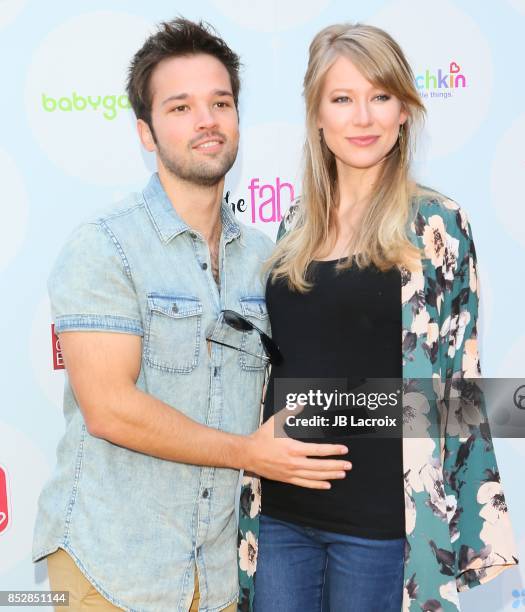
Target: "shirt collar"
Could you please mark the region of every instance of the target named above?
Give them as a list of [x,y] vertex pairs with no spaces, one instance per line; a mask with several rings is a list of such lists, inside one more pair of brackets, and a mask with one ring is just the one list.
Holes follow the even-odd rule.
[[[143,192],[146,208],[154,226],[161,240],[166,243],[183,232],[192,230],[192,228],[186,224],[178,214],[168,197],[160,181],[158,173],[154,173],[151,177],[146,187]],[[241,233],[241,228],[229,206],[223,201],[221,204],[221,211],[222,231],[224,235],[225,242],[228,242],[234,238],[240,237]]]
[[222,230],[224,237],[225,242],[232,240],[241,236],[241,227],[229,205],[223,199],[221,203],[221,212]]

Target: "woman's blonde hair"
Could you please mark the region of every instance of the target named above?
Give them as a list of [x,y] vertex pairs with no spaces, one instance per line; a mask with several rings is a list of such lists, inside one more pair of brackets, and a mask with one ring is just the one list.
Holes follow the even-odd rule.
[[[374,263],[381,271],[402,264],[410,269],[415,262],[420,260],[420,251],[407,238],[406,227],[410,220],[410,204],[417,188],[409,178],[409,169],[415,129],[423,124],[425,108],[415,87],[413,73],[401,49],[388,33],[374,26],[358,24],[338,24],[327,27],[317,34],[310,45],[308,65],[304,80],[304,96],[306,107],[306,139],[304,147],[304,170],[301,199],[294,221],[294,229],[281,240],[267,266],[273,279],[286,278],[290,287],[303,293],[312,286],[305,278],[307,266],[336,231],[337,187],[337,173],[334,155],[328,148],[317,127],[318,112],[325,75],[339,56],[346,56],[371,84],[397,97],[409,116],[401,128],[398,140],[383,162],[361,221],[360,231],[350,240],[348,253],[355,253],[356,264],[361,267]],[[351,266],[351,257],[346,264],[339,267]]]

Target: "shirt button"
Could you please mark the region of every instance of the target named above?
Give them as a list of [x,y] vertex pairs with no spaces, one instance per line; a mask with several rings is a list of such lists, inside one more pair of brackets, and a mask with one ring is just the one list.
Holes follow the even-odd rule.
[[173,313],[177,313],[178,311],[178,307],[176,303],[175,302],[172,306],[172,309],[171,309]]
[[190,236],[192,239],[196,239],[196,237],[197,237],[195,233],[191,232],[190,235]]
[[201,267],[203,270],[207,270],[208,265],[206,264],[208,263],[203,263],[202,262]]
[[202,497],[205,499],[209,497],[209,491],[208,489],[204,489],[203,494],[202,492]]

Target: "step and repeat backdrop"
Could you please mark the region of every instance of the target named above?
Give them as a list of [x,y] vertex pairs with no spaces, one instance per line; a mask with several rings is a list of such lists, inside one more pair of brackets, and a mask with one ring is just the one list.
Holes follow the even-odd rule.
[[[412,64],[417,86],[428,111],[428,120],[419,142],[414,168],[415,178],[453,198],[465,208],[472,224],[479,262],[482,298],[480,319],[482,372],[487,377],[525,377],[524,275],[525,257],[525,203],[523,180],[525,173],[525,83],[522,72],[525,49],[525,0],[420,2],[415,0],[189,0],[140,2],[136,0],[64,1],[0,0],[1,123],[0,136],[0,187],[2,191],[0,233],[1,340],[0,431],[0,590],[48,589],[45,563],[31,564],[31,543],[38,496],[55,463],[55,447],[64,429],[61,403],[64,373],[60,348],[53,335],[46,285],[48,273],[62,243],[77,224],[128,193],[142,188],[155,168],[155,159],[141,149],[124,86],[128,62],[157,22],[178,16],[209,21],[242,57],[244,68],[240,103],[241,143],[238,160],[226,179],[225,197],[240,220],[274,237],[282,215],[300,191],[299,178],[304,116],[301,92],[309,42],[320,28],[341,21],[358,21],[383,27],[399,41]],[[525,559],[525,490],[523,485],[524,439],[495,439],[501,475],[523,563]],[[525,608],[525,574],[520,565],[486,585],[461,595],[462,609],[473,612]],[[149,518],[137,516],[137,527]]]

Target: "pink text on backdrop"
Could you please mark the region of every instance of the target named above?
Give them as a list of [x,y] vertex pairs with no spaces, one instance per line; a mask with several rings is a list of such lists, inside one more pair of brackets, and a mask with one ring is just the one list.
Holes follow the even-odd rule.
[[7,529],[8,524],[10,519],[9,514],[9,506],[7,492],[7,477],[4,469],[0,466],[0,534]]
[[281,196],[283,192],[290,197],[284,204],[285,211],[294,199],[294,188],[292,184],[288,182],[281,182],[280,178],[276,176],[275,183],[261,183],[259,178],[252,178],[249,184],[252,223],[256,223],[257,220],[265,223],[272,222],[280,222],[282,218],[281,209]]

